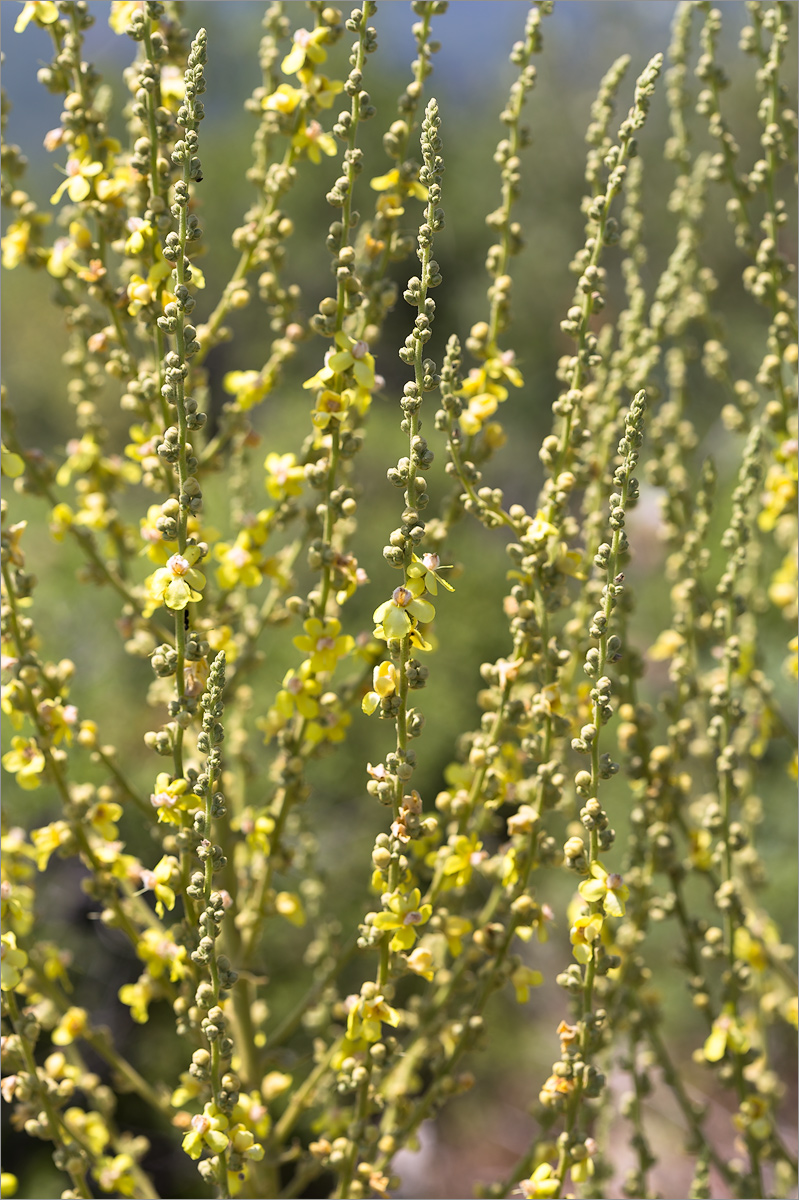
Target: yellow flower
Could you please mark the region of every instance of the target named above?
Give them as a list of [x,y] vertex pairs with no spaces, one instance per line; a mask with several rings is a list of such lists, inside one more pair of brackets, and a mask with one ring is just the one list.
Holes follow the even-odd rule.
[[7,527],[6,531],[7,543],[6,547],[10,562],[17,566],[24,567],[25,563],[25,557],[23,552],[20,547],[20,542],[27,525],[27,521],[21,521]]
[[770,959],[766,949],[766,945],[779,946],[779,939],[776,927],[769,921],[765,926],[760,937],[753,937],[749,930],[744,926],[738,926],[735,930],[733,942],[735,958],[739,961],[746,962],[758,972],[764,972],[770,965]]
[[37,710],[42,722],[47,728],[52,744],[57,744],[64,740],[68,742],[72,742],[72,729],[78,718],[78,710],[73,704],[63,705],[60,701],[44,700],[38,705]]
[[450,954],[454,957],[458,957],[463,952],[463,940],[472,930],[473,926],[471,921],[466,918],[455,915],[448,915],[444,922],[444,932]]
[[198,545],[189,545],[183,554],[173,554],[168,560],[165,567],[158,570],[146,581],[150,603],[146,615],[150,615],[155,608],[162,604],[175,611],[183,610],[191,602],[197,602],[202,599],[201,591],[205,584],[205,576],[192,565],[201,557],[202,552]]
[[151,978],[158,979],[169,967],[170,979],[174,982],[188,975],[187,954],[186,947],[178,945],[167,936],[152,928],[147,928],[136,945],[136,954],[145,964]]
[[549,1163],[542,1163],[536,1168],[528,1179],[520,1180],[519,1189],[525,1200],[545,1200],[550,1197],[556,1196],[560,1190],[561,1182]]
[[24,260],[30,241],[31,226],[29,221],[20,220],[12,223],[8,228],[7,232],[0,240],[0,247],[2,247],[2,266],[7,269],[14,269]]
[[207,632],[206,637],[212,650],[215,654],[221,651],[225,653],[227,665],[235,661],[239,653],[239,646],[234,639],[232,627],[225,624]]
[[45,871],[51,854],[69,841],[72,835],[68,823],[60,819],[42,828],[32,830],[30,837],[36,851],[36,863],[38,871]]
[[409,578],[406,585],[401,585],[394,590],[391,599],[378,606],[373,615],[376,626],[373,636],[386,640],[392,638],[401,639],[411,632],[417,620],[427,624],[435,618],[435,609],[430,602],[422,598],[425,587],[423,580],[418,578]]
[[179,1077],[180,1081],[180,1086],[174,1090],[170,1098],[170,1104],[176,1108],[181,1108],[196,1098],[203,1091],[203,1084],[186,1071],[181,1073]]
[[95,284],[105,277],[106,273],[106,269],[101,259],[96,258],[92,258],[87,266],[77,267],[77,277],[88,284]]
[[264,1157],[264,1147],[256,1143],[253,1133],[242,1123],[238,1123],[230,1128],[230,1140],[234,1152],[254,1161],[259,1161]]
[[253,370],[246,371],[230,371],[223,377],[223,386],[224,390],[235,397],[236,406],[242,411],[246,411],[262,400],[269,391],[269,381],[262,376],[261,372]]
[[18,1184],[18,1178],[12,1173],[3,1171],[0,1175],[0,1197],[5,1200],[16,1195]]
[[486,359],[481,367],[472,369],[462,386],[460,394],[467,397],[484,392],[493,393],[499,401],[504,401],[508,394],[503,382],[507,382],[518,388],[523,386],[524,381],[521,373],[515,365],[515,353],[511,350],[501,352],[495,352]]
[[34,739],[28,739],[21,737],[13,737],[11,744],[12,748],[2,756],[1,762],[6,771],[15,774],[18,785],[25,790],[32,790],[39,787],[41,783],[40,775],[44,772],[46,764],[45,757]]
[[66,1110],[64,1114],[64,1122],[68,1128],[79,1137],[93,1155],[99,1155],[110,1140],[110,1133],[102,1116],[96,1111],[86,1111],[76,1106]]
[[[62,541],[74,522],[74,514],[70,506],[64,503],[60,503],[53,508],[50,515],[49,526],[50,533],[56,541]],[[159,512],[160,514],[160,506],[157,506]]]
[[107,841],[114,841],[119,833],[115,823],[121,818],[123,810],[119,803],[102,801],[91,807],[86,816],[86,821],[94,831]]
[[[118,208],[122,207],[123,198],[127,197],[134,188],[141,177],[125,164],[112,167],[110,176],[104,175],[98,179],[95,188],[97,196],[101,201],[114,203]],[[156,256],[160,255],[160,247],[156,245]]]
[[472,436],[479,433],[485,421],[496,412],[498,401],[496,396],[488,392],[475,395],[470,399],[467,407],[458,418],[460,426],[467,435]]
[[[507,888],[515,885],[519,879],[519,855],[516,847],[512,847],[505,853],[501,879],[502,885]],[[519,931],[521,927],[518,927],[516,931],[519,936],[523,936]]]
[[189,791],[189,786],[186,780],[181,778],[172,781],[169,774],[161,771],[156,778],[154,791],[150,797],[150,802],[157,811],[159,821],[181,825],[181,812],[193,811],[201,804],[198,797]]
[[[231,1115],[231,1121],[252,1131],[259,1137],[265,1137],[271,1127],[271,1117],[265,1104],[275,1097],[267,1094],[266,1081],[270,1076],[266,1076],[262,1082],[261,1091],[254,1090],[249,1093],[241,1092]],[[291,1077],[276,1071],[269,1074],[288,1080],[287,1087],[291,1085]]]
[[689,830],[690,842],[689,860],[694,869],[705,872],[711,870],[713,863],[713,836],[707,829]]
[[338,375],[351,371],[358,386],[370,392],[375,389],[375,359],[369,351],[368,343],[362,340],[356,341],[340,330],[335,335],[334,340],[339,350],[325,356],[326,366]]
[[770,1104],[769,1099],[763,1096],[751,1095],[741,1102],[738,1112],[733,1118],[733,1124],[740,1131],[753,1137],[759,1141],[765,1141],[772,1134],[772,1125],[769,1118]]
[[354,646],[354,638],[350,635],[340,635],[341,623],[335,618],[327,618],[323,621],[315,617],[306,620],[303,625],[305,633],[293,639],[294,645],[303,652],[310,654],[310,671],[314,673],[325,671],[330,672],[334,670],[338,659],[350,653]]
[[154,226],[149,222],[137,217],[130,217],[126,223],[129,234],[125,242],[124,251],[127,256],[135,257],[143,253],[146,248],[153,244],[156,234]]
[[18,986],[22,976],[22,972],[27,964],[28,955],[17,947],[15,934],[7,931],[0,939],[0,989],[5,990],[12,990]]
[[232,590],[240,585],[246,588],[258,587],[263,578],[256,559],[251,550],[249,533],[245,530],[238,534],[236,541],[233,545],[221,542],[214,547],[214,555],[219,559],[221,564],[216,571],[216,577],[219,587],[226,590]]
[[442,891],[464,886],[469,882],[474,868],[485,856],[476,833],[469,835],[453,835],[450,839],[448,852],[444,851]]
[[[387,221],[393,221],[405,213],[402,197],[398,192],[385,192],[378,197],[376,205],[376,213]],[[375,259],[384,251],[386,243],[381,239],[375,239],[367,234],[366,246],[370,259]]]
[[[152,561],[161,565],[165,564],[169,556],[166,543],[161,532],[157,527],[157,521],[163,516],[161,504],[149,505],[146,516],[140,519],[140,536],[145,545],[141,553],[146,555]],[[132,457],[138,453],[139,446],[128,445],[125,452]],[[139,436],[143,437],[145,433],[139,428]],[[149,443],[144,448],[145,457]],[[133,436],[133,427],[130,432]]]
[[386,1023],[394,1027],[399,1026],[399,1014],[385,1000],[383,996],[378,994],[370,998],[364,997],[351,997],[353,1002],[348,1014],[347,1037],[354,1042],[363,1040],[371,1044],[381,1039],[381,1023]]
[[73,518],[73,524],[98,531],[107,529],[116,514],[114,510],[108,507],[107,496],[101,492],[91,492],[81,495],[81,507]]
[[338,696],[333,692],[326,692],[320,698],[320,710],[315,719],[309,722],[306,731],[306,737],[311,745],[326,741],[335,743],[343,741],[346,735],[346,731],[352,720],[351,715],[343,710]]
[[576,1184],[585,1183],[595,1174],[595,1166],[593,1160],[589,1155],[581,1159],[572,1160],[570,1167],[570,1173],[572,1182]]
[[20,882],[13,882],[9,879],[4,879],[2,889],[0,893],[0,916],[5,927],[11,926],[19,936],[24,936],[29,933],[34,923],[33,905],[34,901],[34,889]]
[[118,997],[121,1002],[130,1008],[132,1020],[143,1025],[148,1019],[148,1007],[155,994],[153,984],[148,975],[144,972],[136,983],[124,985],[118,990]]
[[449,591],[454,591],[453,586],[446,581],[438,572],[442,570],[451,569],[451,566],[440,567],[440,557],[434,553],[426,553],[420,558],[414,554],[406,573],[409,578],[419,578],[423,580],[426,592],[437,596],[437,584],[440,584]]
[[275,707],[279,714],[287,720],[291,719],[295,710],[304,718],[311,719],[317,716],[319,709],[317,698],[321,691],[321,685],[313,676],[310,661],[305,661],[297,671],[289,670],[283,680],[283,686],[276,696]]
[[507,436],[501,424],[497,422],[488,422],[482,429],[484,447],[494,452],[504,446],[507,440]]
[[530,988],[540,986],[543,982],[543,974],[526,966],[521,965],[516,968],[511,976],[511,982],[514,986],[517,1002],[523,1004],[529,1000]]
[[269,111],[276,111],[286,114],[292,113],[304,99],[304,93],[288,84],[284,83],[279,85],[275,91],[262,100],[262,109]]
[[185,81],[183,71],[175,64],[165,64],[161,72],[161,95],[163,104],[176,114],[185,97]]
[[202,1114],[195,1115],[191,1120],[191,1130],[183,1137],[182,1146],[185,1153],[194,1160],[198,1159],[206,1146],[215,1155],[223,1153],[229,1143],[229,1139],[225,1131],[228,1127],[228,1120],[211,1100],[205,1104]]
[[314,74],[304,80],[306,90],[320,108],[326,109],[331,107],[336,95],[344,91],[344,82],[337,80],[331,80],[323,75]]
[[316,405],[311,414],[313,425],[320,429],[326,429],[332,421],[342,422],[349,407],[350,400],[346,392],[339,393],[326,388],[317,398]]
[[56,238],[47,257],[47,274],[53,276],[54,280],[64,280],[71,271],[79,272],[80,260],[78,256],[78,248],[71,238]]
[[304,468],[298,465],[294,453],[288,453],[281,455],[273,452],[267,455],[264,465],[267,472],[266,489],[271,497],[277,501],[281,501],[290,496],[300,496],[305,478]]
[[[160,463],[157,453],[157,447],[162,438],[162,431],[153,424],[141,425],[136,424],[129,427],[129,436],[131,440],[125,447],[124,454],[145,471],[153,473],[159,470]],[[156,522],[162,514],[160,505],[149,505],[147,512],[147,518],[140,521],[140,530],[142,538],[150,543],[159,543],[163,540],[161,532],[156,528]],[[168,555],[160,552],[154,561],[165,562]]]
[[69,1045],[77,1038],[81,1037],[88,1026],[88,1014],[85,1009],[78,1007],[70,1007],[63,1015],[51,1035],[51,1040],[54,1045],[61,1046]]
[[796,614],[797,602],[797,565],[795,553],[791,552],[783,560],[781,564],[772,577],[769,585],[768,594],[769,598],[774,605],[783,611],[784,616],[788,619],[794,618]]
[[271,851],[270,835],[274,832],[275,820],[271,815],[263,813],[257,817],[251,808],[246,808],[239,819],[233,819],[233,829],[241,829],[245,832],[248,845],[257,852],[267,857]]
[[29,219],[18,219],[10,224],[0,242],[2,249],[2,265],[7,269],[13,269],[23,262],[29,252],[33,250],[31,239],[36,227],[49,223],[50,217],[44,214],[35,214]]
[[647,656],[653,661],[664,661],[673,657],[685,643],[685,637],[672,629],[668,629],[661,632],[647,652]]
[[48,25],[58,21],[58,9],[53,0],[27,0],[15,23],[14,32],[23,32],[32,19],[39,25]]
[[327,53],[323,46],[328,38],[328,31],[323,25],[311,31],[303,28],[296,30],[293,36],[294,46],[281,63],[281,69],[285,75],[298,74],[303,70],[312,74],[316,65],[326,61]]
[[66,190],[70,200],[77,203],[87,198],[91,191],[93,180],[104,171],[103,164],[88,157],[80,158],[70,157],[67,162],[65,170],[67,175],[51,197],[51,204],[58,204]]
[[578,917],[570,931],[570,938],[573,948],[573,955],[578,962],[585,964],[591,959],[593,952],[593,943],[601,934],[604,921],[600,913],[589,914]]
[[525,532],[525,537],[535,542],[541,542],[558,533],[556,527],[546,520],[543,513],[539,509],[532,523]]
[[297,927],[303,927],[306,922],[306,915],[300,898],[296,893],[280,892],[275,897],[275,911]]
[[788,507],[795,509],[797,493],[796,456],[792,461],[787,463],[787,468],[781,464],[772,464],[769,468],[764,483],[763,506],[758,516],[758,525],[761,530],[768,532],[774,529],[778,519]]
[[609,873],[599,861],[593,861],[590,867],[591,878],[582,882],[578,888],[580,895],[590,903],[601,903],[606,914],[615,917],[623,916],[625,912],[625,902],[629,895],[629,889],[624,883],[622,876],[616,873]]
[[[346,553],[337,553],[332,564],[336,572],[336,582],[342,584],[336,591],[336,601],[339,605],[343,605],[355,591],[369,581],[364,569],[358,566],[358,562],[354,555]],[[368,652],[365,657],[369,659],[370,655]],[[365,648],[361,646],[362,654]]]
[[546,1107],[562,1107],[563,1102],[562,1098],[567,1097],[572,1093],[575,1087],[575,1080],[567,1079],[560,1076],[551,1075],[544,1083],[539,1093],[539,1102]]
[[794,679],[799,678],[799,636],[791,639],[788,646],[790,653],[785,662],[788,672]]
[[521,804],[515,813],[511,814],[507,820],[507,830],[510,837],[530,833],[537,824],[539,819],[538,813],[531,805]]
[[165,909],[172,911],[176,901],[176,894],[170,883],[179,875],[179,862],[174,856],[164,855],[152,870],[142,868],[140,877],[143,890],[152,890],[156,898],[156,911],[159,917],[163,917]]
[[27,719],[28,691],[19,680],[13,679],[7,684],[3,684],[0,690],[0,707],[2,711],[9,719],[16,730],[21,729]]
[[9,478],[16,478],[23,474],[25,467],[24,460],[18,455],[10,451],[3,445],[1,447],[1,461],[0,470],[3,475]]
[[40,942],[38,947],[40,954],[41,967],[44,975],[48,980],[59,983],[65,991],[71,991],[72,987],[67,970],[72,964],[73,957],[71,952],[49,942]]
[[151,303],[154,298],[154,292],[150,284],[139,275],[135,274],[130,277],[127,286],[127,294],[129,301],[127,311],[132,316],[136,316],[143,307]]
[[371,179],[370,185],[373,190],[380,191],[397,191],[399,203],[396,209],[397,216],[404,212],[402,201],[404,197],[413,197],[424,202],[428,200],[428,189],[418,181],[418,177],[414,179],[406,179],[398,168],[394,168],[385,174]]
[[113,1157],[105,1156],[99,1158],[93,1170],[102,1190],[107,1194],[118,1193],[124,1197],[135,1197],[138,1183],[135,1173],[136,1164],[131,1154],[121,1153]]
[[[126,297],[129,301],[127,311],[134,317],[147,305],[158,302],[162,307],[175,298],[164,284],[170,273],[170,264],[161,256],[160,249],[156,244],[156,261],[147,274],[146,279],[137,273],[133,273],[128,280],[126,288]],[[199,287],[204,286],[196,279],[196,272],[192,281]]]
[[302,129],[297,131],[292,138],[292,144],[297,151],[305,154],[313,163],[320,164],[322,152],[329,157],[335,155],[337,150],[335,138],[330,134],[323,131],[322,127],[318,121],[312,120]]
[[741,1054],[746,1052],[749,1048],[751,1043],[741,1021],[735,1015],[731,1006],[725,1006],[722,1012],[714,1022],[710,1034],[704,1044],[702,1053],[708,1062],[713,1063],[721,1061],[727,1051]]
[[116,34],[124,35],[134,13],[144,7],[144,0],[112,0],[109,17],[109,25]]
[[332,346],[325,353],[323,366],[311,377],[303,382],[302,386],[304,390],[315,389],[324,389],[335,377],[335,372],[329,365],[329,360],[335,352]]
[[420,905],[421,892],[416,888],[407,895],[396,891],[387,902],[388,910],[375,914],[372,922],[374,927],[382,931],[396,930],[389,944],[392,951],[410,950],[417,938],[416,926],[424,924],[428,921],[432,912],[432,906],[428,904]]
[[370,716],[377,708],[381,700],[395,693],[398,680],[394,666],[389,661],[385,660],[373,669],[373,690],[366,693],[362,701],[362,711]]
[[289,1089],[292,1083],[292,1076],[288,1073],[272,1070],[267,1073],[263,1078],[261,1082],[261,1090],[264,1100],[270,1103]]
[[419,946],[414,949],[406,958],[406,964],[411,971],[419,975],[429,981],[433,979],[434,974],[432,953],[427,947]]

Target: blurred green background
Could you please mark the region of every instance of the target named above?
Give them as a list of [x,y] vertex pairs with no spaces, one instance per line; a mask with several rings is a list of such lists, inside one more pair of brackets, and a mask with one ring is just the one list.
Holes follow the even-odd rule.
[[[634,78],[652,54],[668,49],[672,0],[567,0],[544,22],[544,53],[537,58],[538,82],[524,112],[534,142],[524,155],[522,198],[514,215],[524,226],[528,246],[514,264],[514,324],[502,344],[515,347],[526,384],[500,410],[509,441],[488,469],[485,481],[503,487],[506,499],[534,509],[541,478],[537,449],[550,426],[557,360],[571,346],[558,327],[574,292],[568,262],[583,242],[584,134],[599,80],[618,54],[633,56],[615,123],[631,103]],[[492,239],[483,217],[499,203],[499,174],[490,156],[504,129],[497,120],[515,72],[506,55],[525,27],[526,0],[455,0],[433,26],[442,46],[426,91],[439,99],[445,157],[444,206],[448,222],[434,249],[444,278],[430,353],[439,360],[451,331],[464,340],[471,324],[486,315],[484,254]],[[14,519],[28,519],[28,566],[41,578],[33,611],[45,658],[72,657],[77,667],[72,697],[84,718],[100,719],[102,741],[115,743],[126,769],[146,793],[161,762],[144,750],[141,735],[163,718],[142,703],[152,677],[148,663],[122,654],[115,595],[76,582],[80,558],[69,540],[56,546],[47,532],[45,504],[6,489]],[[502,1031],[472,1065],[484,1084],[425,1131],[421,1153],[405,1162],[402,1196],[469,1195],[474,1180],[499,1175],[525,1148],[534,1126],[526,1111],[558,1050],[553,1028],[563,1008],[561,992],[551,982],[522,1010],[504,995],[493,1001]],[[208,93],[200,143],[204,177],[198,210],[210,252],[202,261],[208,289],[197,298],[201,321],[238,260],[229,239],[255,195],[244,179],[255,123],[241,105],[261,79],[255,54],[264,6],[251,0],[187,2],[183,22],[209,29]],[[430,659],[430,685],[418,698],[429,719],[419,749],[419,787],[430,806],[460,733],[478,725],[479,665],[510,648],[500,601],[507,590],[504,537],[463,521],[450,540],[453,560],[465,564],[454,594],[440,598],[439,649]],[[2,299],[3,375],[23,443],[61,457],[73,430],[60,356],[68,344],[49,275],[4,271]],[[391,726],[355,713],[348,747],[310,767],[318,786],[311,801],[344,921],[358,921],[370,845],[385,816],[364,794],[364,762],[379,762],[390,746]],[[371,579],[348,606],[351,631],[370,628],[370,613],[395,581],[379,550],[398,518],[398,493],[385,482],[385,469],[405,450],[396,401],[407,373],[395,354],[410,325],[402,302],[388,322],[376,363],[387,389],[374,401],[365,452],[357,462],[364,494],[353,550]],[[97,1019],[115,1029],[122,1051],[141,1062],[144,1036],[115,998],[119,984],[135,979],[140,967],[123,940],[94,920],[79,887],[80,867],[54,858],[42,889],[40,932],[71,947],[80,961],[78,995],[90,996]],[[59,120],[61,104],[36,84],[36,68],[51,57],[49,36],[31,24],[22,36],[11,32],[20,6],[6,1],[0,5],[4,85],[12,106],[6,140],[19,143],[31,162],[24,185],[44,210],[59,179],[41,139]],[[763,352],[767,319],[740,287],[745,258],[735,249],[724,209],[726,190],[711,190],[702,254],[719,278],[718,309],[727,329],[734,378],[753,378]],[[299,167],[303,179],[285,206],[296,224],[283,277],[302,286],[306,317],[330,288],[329,257],[323,246],[330,213],[323,196],[340,170],[335,158]],[[371,167],[362,177],[361,212],[372,206],[365,181],[389,168],[380,145],[414,56],[409,3],[380,3],[374,20],[381,46],[365,82],[379,111],[361,139]],[[777,748],[764,762],[758,786],[768,815],[760,845],[770,877],[762,898],[789,937],[795,925],[795,813],[784,778],[788,749]],[[318,368],[325,346],[319,339],[306,344],[276,393],[252,416],[263,441],[254,455],[253,509],[267,502],[256,474],[266,452],[295,450],[309,429],[308,396],[298,385]],[[636,596],[635,639],[643,649],[669,621],[655,489],[645,488],[631,530],[634,558],[626,577]],[[646,282],[653,286],[673,246],[674,222],[666,207],[673,169],[661,159],[668,118],[662,81],[640,147],[644,162]],[[729,0],[723,10],[722,56],[732,80],[724,102],[745,163],[759,156],[752,63],[735,48],[746,5]],[[692,415],[701,436],[696,462],[713,452],[720,467],[722,501],[732,488],[739,443],[723,431],[718,412],[727,397],[697,371],[692,378]],[[225,371],[261,367],[270,335],[264,309],[256,302],[230,320],[236,338],[215,350],[207,362],[217,406]],[[676,1058],[698,1044],[703,1030],[664,945],[661,979]],[[98,20],[88,36],[87,54],[122,98],[121,72],[134,47],[107,27],[108,3],[89,3]],[[61,1189],[46,1152],[9,1136],[7,1169],[21,1168],[25,1196],[57,1196]],[[195,1175],[158,1135],[148,1164],[167,1195],[204,1195]],[[779,672],[788,634],[773,612],[764,621],[762,651],[785,712],[793,712],[793,687]],[[171,1015],[152,1010],[144,1060],[169,1079],[177,1069]],[[56,816],[49,789],[20,795],[6,776],[6,816],[30,828]],[[255,680],[254,714],[263,711],[294,654],[288,637],[274,641]],[[431,404],[426,431],[438,458],[430,477],[431,516],[447,493],[443,448],[433,432]],[[285,975],[286,960],[272,972],[272,1011],[287,1009],[304,981]],[[558,938],[533,954],[550,981],[568,960],[561,921]],[[112,448],[124,448],[129,418],[118,407],[111,380],[105,398]],[[205,489],[207,520],[224,531],[225,479],[217,475]],[[665,1195],[678,1196],[688,1180],[676,1154],[658,1183]],[[655,1120],[655,1146],[673,1146],[679,1136],[667,1105]],[[621,303],[617,252],[607,255],[612,292],[603,317],[612,321]],[[131,849],[148,860],[155,853],[131,820],[122,827]],[[623,847],[627,795],[618,779],[614,820]],[[123,1118],[134,1131],[145,1118],[134,1100],[124,1100]],[[134,488],[128,518],[135,522],[152,497]],[[349,39],[346,34],[330,59],[343,75]],[[308,22],[305,6],[294,0],[285,7],[296,24]],[[572,885],[566,878],[553,896],[563,912]],[[259,771],[268,761],[256,733],[251,748]],[[705,130],[695,128],[697,145],[711,149]],[[655,671],[648,687],[662,686],[665,675]],[[719,534],[727,516],[722,502],[717,520]],[[399,281],[416,268],[402,263]]]

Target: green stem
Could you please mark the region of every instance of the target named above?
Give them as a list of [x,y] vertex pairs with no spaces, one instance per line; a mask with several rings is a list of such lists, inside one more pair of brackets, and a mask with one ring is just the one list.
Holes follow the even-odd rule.
[[328,1070],[332,1059],[340,1049],[343,1039],[340,1038],[333,1042],[303,1083],[293,1092],[287,1108],[276,1123],[270,1136],[270,1142],[278,1146],[284,1144],[298,1119],[311,1101],[316,1088]]

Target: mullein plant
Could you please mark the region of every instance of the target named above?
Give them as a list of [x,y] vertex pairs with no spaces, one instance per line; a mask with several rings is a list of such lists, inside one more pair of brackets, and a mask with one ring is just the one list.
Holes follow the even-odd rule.
[[[128,1091],[200,1174],[191,1187],[215,1197],[387,1196],[400,1186],[394,1159],[447,1104],[480,1084],[478,1056],[507,1022],[499,991],[533,1010],[552,963],[555,987],[539,1007],[550,1072],[523,1078],[533,1119],[517,1160],[479,1195],[650,1197],[662,1186],[647,1100],[656,1088],[673,1094],[695,1196],[790,1196],[797,1162],[785,1135],[779,1058],[798,1024],[792,952],[758,894],[769,869],[756,838],[779,799],[769,761],[796,775],[793,730],[773,674],[775,625],[796,620],[796,308],[784,229],[797,119],[787,88],[793,6],[750,2],[734,72],[752,69],[759,157],[747,167],[726,111],[720,11],[703,2],[676,5],[669,55],[655,54],[629,89],[627,55],[603,76],[586,135],[585,241],[569,265],[577,287],[564,317],[551,429],[529,450],[544,472],[538,498],[507,504],[501,486],[504,411],[525,395],[524,324],[512,311],[514,261],[526,245],[521,200],[529,102],[552,3],[533,3],[510,57],[514,78],[502,113],[484,316],[462,336],[441,326],[434,290],[447,282],[433,252],[464,181],[445,173],[447,113],[429,93],[439,27],[469,19],[464,6],[413,0],[415,59],[395,110],[379,114],[372,97],[382,67],[370,0],[346,16],[327,3],[267,5],[257,59],[261,79],[245,106],[257,119],[248,178],[257,195],[232,237],[238,260],[218,295],[207,296],[202,266],[200,130],[211,38],[182,26],[193,8],[159,0],[113,0],[110,27],[133,44],[122,123],[89,57],[93,15],[83,0],[28,0],[14,27],[40,26],[54,45],[38,79],[64,106],[45,148],[63,157],[63,178],[43,209],[24,189],[22,150],[2,143],[3,267],[48,274],[68,332],[62,372],[76,433],[58,459],[22,443],[13,416],[24,397],[3,394],[2,594],[4,769],[22,791],[47,795],[54,819],[3,825],[2,939],[3,1091],[14,1129],[49,1145],[66,1197],[157,1197],[150,1138],[119,1102]],[[164,719],[143,736],[152,763],[144,786],[135,753],[104,741],[101,714],[75,705],[76,665],[42,643],[35,611],[49,596],[45,554],[14,510],[20,496],[57,543],[75,542],[82,584],[114,593],[124,651],[151,664],[150,691],[123,703],[158,707]],[[456,526],[476,522],[508,549],[505,650],[474,679],[480,723],[460,736],[437,790],[428,786],[436,712],[424,713],[423,692],[448,636],[447,609],[480,561],[455,564]],[[141,1052],[127,1058],[90,1004],[69,953],[41,932],[36,890],[55,858],[80,860],[81,885],[102,924],[128,943],[139,977],[119,987],[117,1003],[141,1029]],[[338,903],[324,849],[340,826],[312,764],[366,730],[371,753],[351,791],[379,829],[368,857],[345,868],[359,884],[357,908]],[[373,401],[393,354],[383,328],[401,298],[407,306],[396,443],[374,448],[402,504],[394,529],[357,525]],[[743,302],[764,308],[766,340],[750,380],[724,329],[703,231],[720,192],[742,266]],[[324,159],[339,159],[325,235],[333,282],[310,316],[289,264],[297,216]],[[647,117],[658,90],[669,105],[670,243],[660,275],[648,268]],[[645,486],[660,497],[667,600],[662,628],[636,610],[636,504]],[[213,351],[233,339],[236,312],[259,302],[265,311],[261,356],[224,373],[222,409],[211,423]],[[299,444],[259,450],[258,411],[265,401],[295,406],[299,394],[311,407]],[[678,1036],[657,986],[665,936],[697,1016]],[[691,393],[701,386],[729,437],[719,462],[699,451],[703,430]],[[147,1023],[167,1020],[177,1047],[156,1070],[147,1054]],[[274,1013],[271,982],[292,963],[292,1008]],[[369,578],[381,597],[368,627],[351,615]],[[366,151],[365,124],[380,120],[387,164]],[[266,704],[265,695],[275,648],[283,668]],[[629,1141],[622,1178],[614,1150],[623,1128]],[[618,126],[614,112],[626,88],[632,103]],[[727,1114],[707,1121],[711,1092]],[[213,475],[225,471],[227,508]]]

